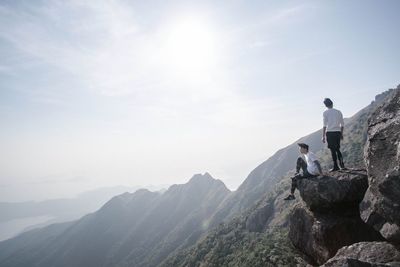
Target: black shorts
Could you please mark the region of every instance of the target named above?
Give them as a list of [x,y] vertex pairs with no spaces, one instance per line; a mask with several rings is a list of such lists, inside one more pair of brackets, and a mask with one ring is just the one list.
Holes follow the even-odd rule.
[[340,149],[341,133],[340,131],[337,131],[333,132],[326,132],[326,136],[329,150],[330,149]]

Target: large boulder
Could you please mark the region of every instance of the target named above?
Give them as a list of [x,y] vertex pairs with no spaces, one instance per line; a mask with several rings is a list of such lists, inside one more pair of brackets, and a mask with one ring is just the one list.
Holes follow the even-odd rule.
[[400,245],[400,86],[391,92],[392,95],[387,102],[376,110],[369,119],[368,138],[365,150],[365,154],[369,183],[369,187],[360,206],[361,218],[367,223],[371,225],[383,235],[390,242]]
[[289,226],[289,237],[293,245],[312,259],[318,264],[322,264],[335,255],[341,247],[362,241],[367,241],[382,240],[381,236],[370,226],[363,222],[357,213],[353,214],[348,214],[340,216],[336,213],[327,213],[313,212],[302,204],[298,204],[291,212]]
[[329,176],[301,179],[298,183],[298,189],[303,200],[312,211],[335,211],[344,212],[344,210],[356,210],[358,213],[358,204],[361,202],[368,187],[368,179],[365,170],[351,170],[347,171],[336,172]]
[[387,242],[362,242],[341,248],[336,254],[336,255],[323,265],[325,267],[348,266],[361,266],[359,267],[368,266],[380,267],[383,266],[400,266],[400,251],[394,246]]

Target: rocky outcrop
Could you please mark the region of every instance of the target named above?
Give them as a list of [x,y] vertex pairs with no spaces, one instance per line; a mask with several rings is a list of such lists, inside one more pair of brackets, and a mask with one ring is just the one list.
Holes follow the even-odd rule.
[[371,225],[377,230],[390,242],[400,245],[400,86],[392,92],[392,97],[383,105],[375,111],[369,119],[368,134],[368,138],[365,150],[365,154],[369,183],[369,187],[360,206],[361,214],[361,218],[367,223]]
[[400,86],[396,89],[390,90],[385,97],[385,102],[374,111],[368,121],[368,136],[364,152],[364,157],[367,169],[366,173],[361,171],[353,171],[343,174],[337,173],[331,177],[304,179],[298,183],[300,194],[305,203],[297,206],[292,210],[290,221],[290,229],[289,236],[292,242],[297,248],[310,257],[318,264],[326,262],[324,266],[400,266],[400,122]]
[[293,244],[317,263],[322,264],[332,257],[342,247],[362,240],[367,241],[381,239],[380,236],[361,220],[359,216],[339,216],[336,214],[310,212],[306,207],[298,205],[293,211],[290,221],[290,229],[289,236]]
[[298,184],[301,197],[310,209],[312,211],[337,211],[341,212],[345,209],[358,209],[358,205],[361,201],[368,187],[368,182],[366,172],[363,170],[352,170],[354,171],[339,172],[334,175],[336,176],[325,176],[299,180]]
[[382,240],[382,237],[373,228],[362,221],[359,215],[358,206],[368,186],[367,181],[367,177],[364,171],[348,171],[344,172],[337,172],[329,176],[319,177],[308,179],[303,179],[299,181],[298,188],[305,203],[300,204],[295,207],[290,215],[289,232],[289,237],[294,246],[312,259],[317,264],[322,264],[335,255],[341,247],[362,241],[369,241]]
[[344,247],[339,250],[336,255],[323,265],[325,267],[348,266],[372,266],[376,267],[387,266],[400,266],[400,252],[394,246],[387,242],[361,242],[348,246]]

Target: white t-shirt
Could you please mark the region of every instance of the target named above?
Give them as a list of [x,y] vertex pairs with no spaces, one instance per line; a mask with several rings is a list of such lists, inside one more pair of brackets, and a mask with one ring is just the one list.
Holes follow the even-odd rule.
[[342,113],[338,110],[333,108],[328,108],[323,114],[323,126],[326,127],[327,127],[327,132],[340,131],[341,131],[341,127],[344,127],[344,122]]
[[319,173],[319,171],[316,163],[314,162],[317,160],[318,160],[315,154],[314,153],[309,151],[307,154],[304,154],[306,160],[307,166],[307,170],[310,174],[314,175],[318,175]]

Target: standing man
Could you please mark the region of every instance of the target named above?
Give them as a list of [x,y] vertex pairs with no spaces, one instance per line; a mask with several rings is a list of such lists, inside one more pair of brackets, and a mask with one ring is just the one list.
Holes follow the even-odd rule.
[[322,141],[324,144],[327,140],[328,147],[331,152],[333,163],[333,168],[329,171],[335,171],[339,170],[339,168],[337,160],[339,160],[340,168],[345,169],[342,154],[340,150],[340,141],[343,140],[343,135],[344,123],[343,116],[341,111],[333,108],[333,103],[330,98],[325,98],[323,102],[328,109],[323,113],[323,134]]

